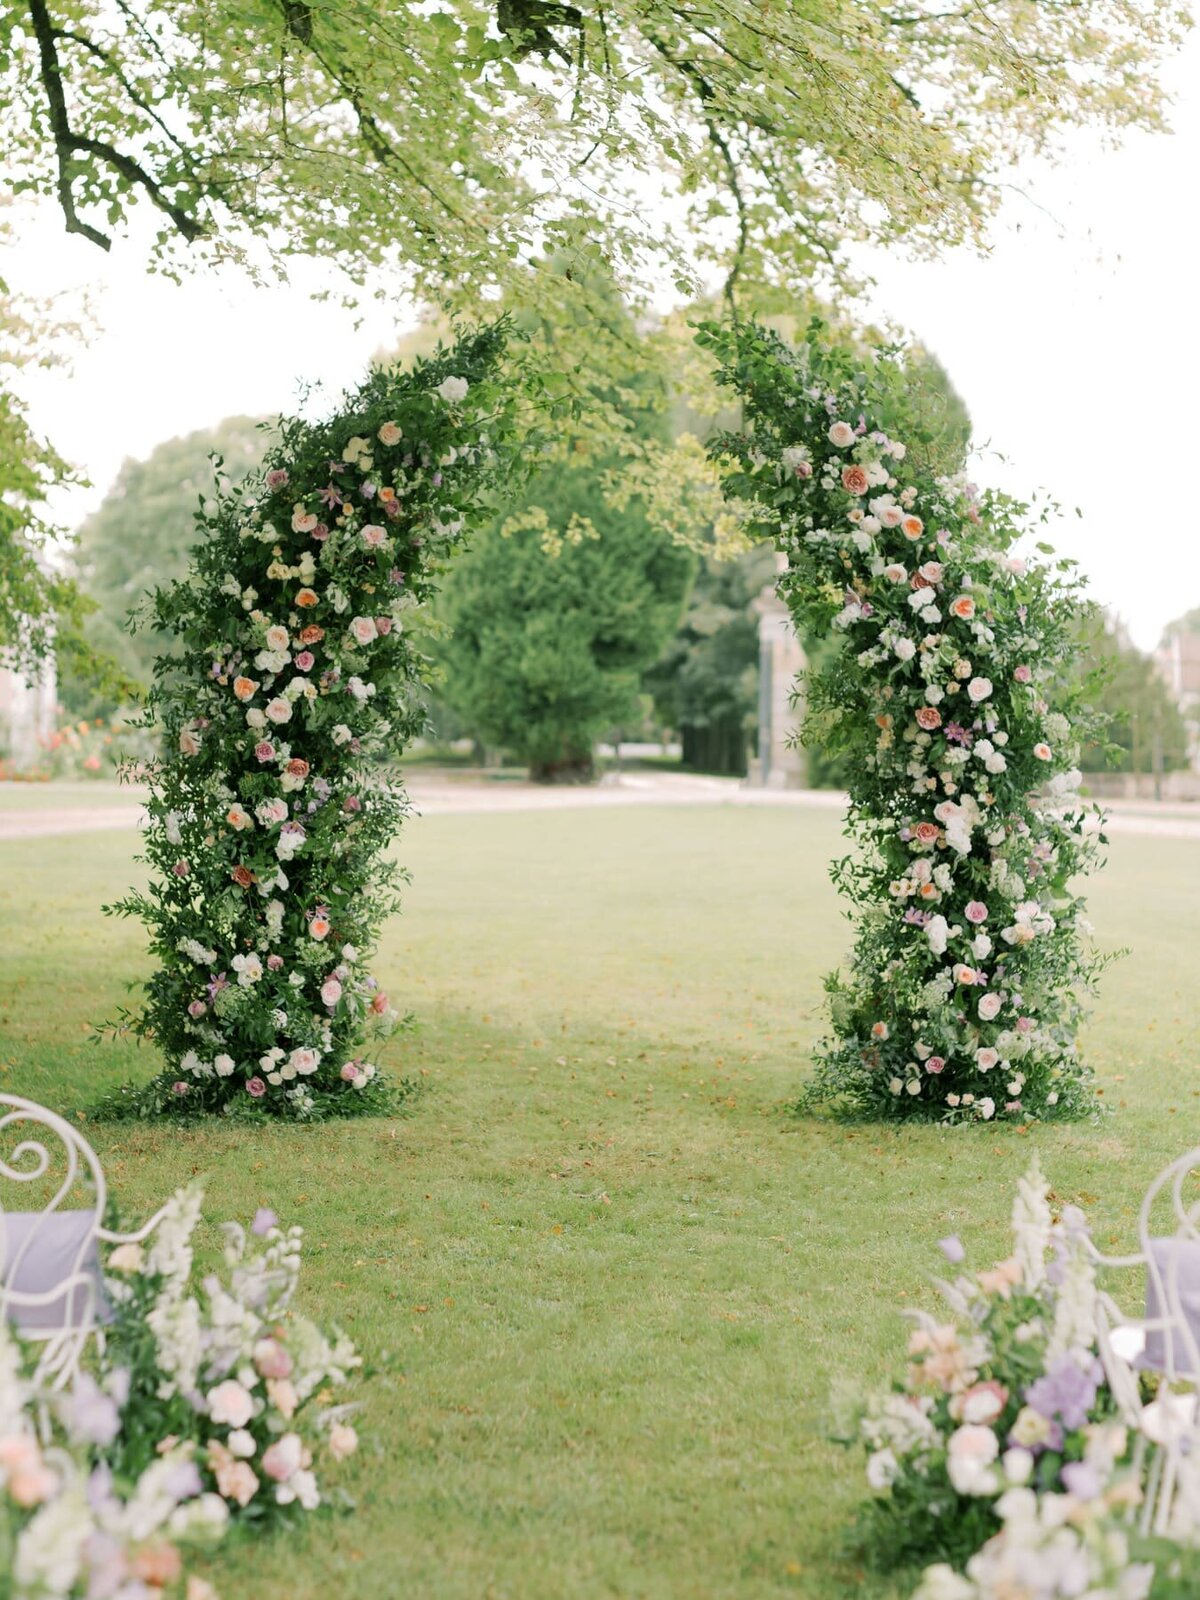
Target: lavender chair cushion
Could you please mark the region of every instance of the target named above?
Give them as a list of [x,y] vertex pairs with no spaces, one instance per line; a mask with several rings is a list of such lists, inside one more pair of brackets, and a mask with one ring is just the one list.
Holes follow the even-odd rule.
[[[1149,1240],[1148,1255],[1157,1268],[1167,1293],[1177,1292],[1179,1308],[1195,1346],[1200,1350],[1200,1241],[1165,1237]],[[1138,1363],[1141,1368],[1187,1378],[1200,1377],[1193,1369],[1194,1363],[1190,1348],[1184,1337],[1166,1330],[1151,1329],[1147,1331],[1145,1350]],[[1171,1308],[1160,1303],[1154,1277],[1147,1271],[1146,1316],[1148,1320],[1168,1316]]]
[[[100,1324],[111,1320],[112,1311],[105,1295],[95,1237],[96,1213],[84,1209],[47,1213],[4,1212],[0,1220],[0,1303],[11,1324],[25,1334],[45,1334],[79,1327],[89,1320]],[[30,1304],[12,1296],[47,1294],[73,1277],[84,1277],[55,1297]]]

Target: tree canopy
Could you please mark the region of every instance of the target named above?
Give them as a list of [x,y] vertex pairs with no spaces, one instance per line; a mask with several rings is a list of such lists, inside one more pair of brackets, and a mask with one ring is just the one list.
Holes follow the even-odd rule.
[[973,235],[996,207],[1013,159],[1048,147],[1062,127],[1088,121],[1110,130],[1160,126],[1163,103],[1154,68],[1188,24],[1184,8],[1141,0],[868,3],[856,0],[448,0],[383,6],[364,0],[91,0],[17,0],[0,16],[0,156],[16,190],[53,198],[68,229],[107,249],[140,207],[154,214],[158,262],[176,271],[187,252],[264,261],[301,253],[329,258],[357,280],[367,267],[400,263],[427,294],[472,297],[510,283],[531,261],[564,255],[584,268],[602,256],[627,289],[662,268],[686,276],[697,255],[735,261],[735,271],[794,289],[835,264],[846,239],[868,236],[941,246]]

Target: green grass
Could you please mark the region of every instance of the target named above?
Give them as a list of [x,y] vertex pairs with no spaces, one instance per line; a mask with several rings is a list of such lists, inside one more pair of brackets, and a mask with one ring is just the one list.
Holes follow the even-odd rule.
[[[406,1120],[266,1131],[99,1126],[92,1130],[122,1200],[140,1214],[194,1172],[209,1176],[212,1220],[267,1204],[308,1227],[305,1307],[341,1320],[379,1370],[362,1388],[364,1450],[329,1478],[357,1500],[358,1514],[317,1517],[303,1532],[232,1549],[213,1565],[222,1592],[279,1600],[338,1593],[340,1600],[776,1597],[897,1597],[910,1589],[860,1572],[837,1553],[842,1530],[861,1492],[861,1458],[828,1443],[831,1386],[864,1392],[897,1370],[904,1328],[897,1308],[925,1299],[938,1236],[958,1230],[976,1261],[1000,1247],[1013,1183],[1037,1148],[1060,1197],[1087,1205],[1105,1243],[1129,1240],[1139,1193],[1159,1165],[1197,1139],[1200,1098],[1200,844],[1119,837],[1092,902],[1103,942],[1133,944],[1134,954],[1110,973],[1086,1044],[1116,1115],[1104,1123],[1017,1131],[855,1128],[785,1116],[820,1018],[820,976],[848,939],[825,870],[840,841],[836,817],[820,811],[712,808],[421,818],[402,843],[416,879],[377,966],[394,998],[420,1014],[420,1033],[392,1044],[392,1065],[421,1075],[427,1091]],[[0,1083],[70,1110],[153,1062],[126,1045],[89,1045],[89,1023],[111,1012],[145,964],[138,927],[106,923],[97,909],[130,881],[134,836],[118,832],[0,845],[0,912],[6,932],[0,1000]]]

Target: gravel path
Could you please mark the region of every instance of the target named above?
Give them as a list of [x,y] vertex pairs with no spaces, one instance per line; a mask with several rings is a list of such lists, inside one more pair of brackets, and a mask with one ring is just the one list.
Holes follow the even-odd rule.
[[[630,773],[606,780],[594,786],[544,787],[521,782],[413,779],[409,793],[418,813],[426,815],[532,812],[606,807],[683,806],[792,807],[841,810],[845,797],[836,791],[782,791],[744,788],[736,779],[665,773]],[[57,835],[138,828],[145,814],[137,801],[69,807],[55,806],[52,787],[42,793],[43,804],[25,808],[0,810],[0,842]],[[1115,801],[1109,808],[1109,833],[1200,840],[1200,808]]]

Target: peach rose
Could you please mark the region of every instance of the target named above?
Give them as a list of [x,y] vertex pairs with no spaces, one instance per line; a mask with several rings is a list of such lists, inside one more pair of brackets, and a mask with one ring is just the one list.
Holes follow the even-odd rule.
[[381,443],[390,448],[400,442],[402,431],[398,424],[393,421],[387,421],[377,431],[377,436]]
[[315,591],[309,587],[302,587],[297,594],[295,600],[297,606],[303,608],[311,608],[318,604],[318,597]]
[[182,1573],[182,1561],[178,1550],[171,1544],[163,1542],[145,1545],[133,1555],[131,1566],[132,1575],[152,1588],[162,1590],[178,1581]]
[[316,625],[309,625],[302,630],[299,636],[299,642],[306,647],[320,642],[325,636],[324,629]]
[[922,519],[912,514],[904,517],[900,525],[903,533],[909,539],[915,541],[921,537],[924,531],[924,525]]
[[842,486],[848,493],[858,496],[866,494],[870,486],[866,470],[861,465],[848,465],[842,470]]
[[920,728],[925,731],[933,731],[940,727],[942,722],[941,713],[933,706],[922,706],[915,711],[915,718]]
[[240,702],[245,703],[252,699],[259,686],[258,682],[244,676],[239,676],[234,679],[233,689],[235,696]]
[[240,864],[231,869],[231,879],[242,888],[248,888],[253,885],[256,880],[255,874],[244,865]]
[[931,844],[937,841],[940,831],[935,824],[928,822],[920,822],[914,830],[914,836],[920,844]]
[[313,917],[309,924],[310,937],[318,941],[326,938],[332,926],[326,917],[318,915]]
[[963,620],[969,620],[974,617],[976,609],[975,602],[971,596],[963,594],[956,597],[951,603],[949,609],[952,615]]

